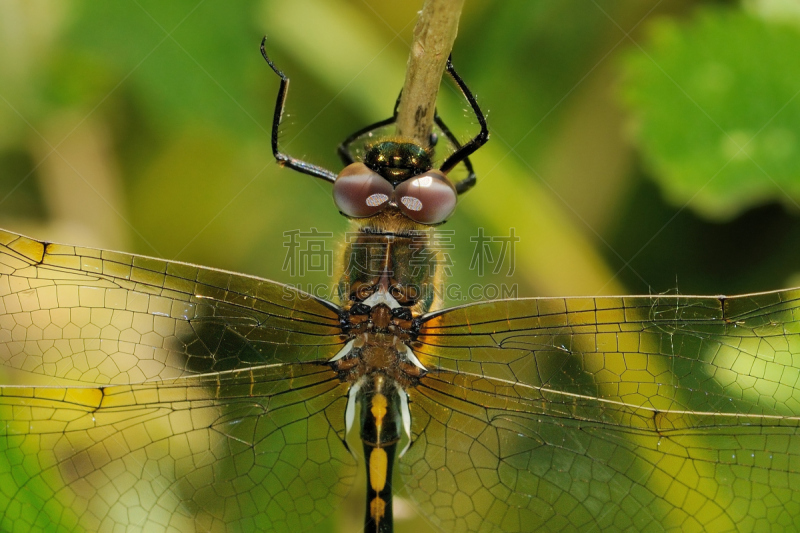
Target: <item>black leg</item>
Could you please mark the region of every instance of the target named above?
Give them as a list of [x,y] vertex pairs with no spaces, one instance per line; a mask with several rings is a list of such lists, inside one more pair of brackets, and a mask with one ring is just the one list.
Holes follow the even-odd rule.
[[[488,141],[489,135],[488,127],[484,116],[474,96],[460,77],[455,70],[449,57],[448,59],[446,69],[448,73],[453,79],[470,105],[477,118],[481,128],[479,133],[450,156],[445,161],[440,168],[441,171],[446,173]],[[475,177],[472,173],[472,184],[466,186],[465,190],[474,185]],[[469,177],[459,183],[465,182],[471,178]]]
[[393,112],[391,117],[367,126],[357,131],[346,138],[338,147],[337,151],[341,159],[346,166],[356,161],[350,149],[351,143],[358,138],[378,128],[386,126],[395,122],[402,92],[402,90],[396,101]]
[[281,80],[274,112],[271,137],[272,151],[275,158],[281,166],[285,166],[295,170],[330,182],[334,182],[336,178],[336,174],[326,169],[292,157],[279,151],[278,145],[279,127],[281,122],[288,90],[289,78],[281,71],[277,68],[268,56],[265,49],[266,35],[261,42],[260,49],[263,57],[274,72],[279,76]]
[[353,141],[375,129],[391,124],[397,119],[394,116],[387,119],[377,122],[359,130],[347,137],[338,147],[337,152],[345,165],[348,165],[356,161],[350,149],[350,145]]
[[[476,176],[471,162],[468,157],[464,157],[463,162],[469,174],[462,180],[455,184],[456,192],[460,195],[472,188],[476,183]],[[447,138],[456,148],[456,153],[462,148],[461,144],[435,110],[434,121],[439,127]]]

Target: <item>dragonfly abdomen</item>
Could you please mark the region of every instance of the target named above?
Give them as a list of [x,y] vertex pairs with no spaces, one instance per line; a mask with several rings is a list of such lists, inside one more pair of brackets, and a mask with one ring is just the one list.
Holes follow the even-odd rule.
[[403,427],[403,410],[407,410],[407,403],[402,401],[405,393],[394,380],[378,372],[369,375],[360,391],[361,409],[361,438],[363,442],[367,474],[367,505],[365,521],[365,531],[371,533],[392,533],[392,472],[394,460]]

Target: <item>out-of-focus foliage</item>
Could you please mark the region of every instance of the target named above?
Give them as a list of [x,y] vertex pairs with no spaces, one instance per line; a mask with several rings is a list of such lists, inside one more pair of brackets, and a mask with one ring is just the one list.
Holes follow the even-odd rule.
[[[800,269],[800,226],[793,209],[800,172],[800,95],[796,30],[767,0],[748,2],[748,15],[734,2],[675,1],[643,0],[540,0],[534,2],[467,1],[453,55],[454,63],[488,113],[492,140],[472,158],[480,180],[445,226],[453,284],[450,305],[468,301],[468,286],[517,286],[519,296],[665,292],[728,294],[780,288]],[[329,185],[276,166],[270,151],[269,136],[278,80],[261,59],[257,46],[265,33],[271,57],[292,80],[281,137],[284,150],[337,171],[336,144],[351,132],[389,115],[400,89],[419,2],[383,2],[376,0],[181,0],[169,1],[10,0],[0,2],[0,227],[44,240],[114,249],[223,268],[328,291],[332,283],[325,269],[299,273],[287,267],[288,234],[318,229],[333,260],[347,225],[333,205]],[[518,238],[513,273],[489,263],[482,276],[474,267],[477,227],[499,239],[513,231]],[[477,129],[451,84],[443,83],[438,110],[461,139]],[[357,498],[319,531],[361,528],[364,501]],[[427,522],[400,501],[395,511],[399,531],[423,532]],[[725,222],[709,222],[694,211],[711,211]],[[488,243],[495,259],[502,250],[501,240]],[[684,199],[677,204],[672,191],[680,188]],[[651,178],[670,181],[659,190]],[[623,94],[635,107],[622,109]]]
[[749,209],[772,201],[784,203],[796,209],[800,200],[800,100],[797,96],[800,77],[800,24],[788,24],[784,21],[767,21],[745,12],[718,8],[698,13],[688,22],[665,17],[652,25],[645,46],[632,50],[626,65],[627,80],[625,93],[637,120],[637,139],[647,166],[670,202],[679,207],[686,205],[704,216],[715,219],[730,219]]

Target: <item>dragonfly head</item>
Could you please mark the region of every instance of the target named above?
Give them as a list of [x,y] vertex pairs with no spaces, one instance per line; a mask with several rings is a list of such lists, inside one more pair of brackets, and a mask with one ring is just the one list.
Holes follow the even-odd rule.
[[407,140],[386,140],[368,146],[363,161],[368,168],[382,176],[395,188],[401,183],[415,176],[425,173],[433,168],[432,157],[432,149]]
[[456,189],[442,171],[432,169],[432,149],[405,140],[389,140],[376,143],[368,148],[363,161],[350,164],[338,175],[334,183],[333,195],[336,205],[343,214],[351,218],[367,218],[388,210],[395,210],[414,222],[425,225],[437,225],[445,221],[455,209],[457,198]]

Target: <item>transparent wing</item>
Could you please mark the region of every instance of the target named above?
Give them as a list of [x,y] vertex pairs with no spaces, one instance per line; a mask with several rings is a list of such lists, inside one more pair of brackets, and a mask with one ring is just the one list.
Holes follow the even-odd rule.
[[797,531],[800,523],[800,290],[728,298],[698,297],[644,297],[512,300],[483,303],[435,313],[425,324],[415,352],[426,367],[433,369],[410,394],[414,443],[399,464],[408,488],[424,513],[447,531]]
[[37,242],[14,234],[0,231],[0,362],[9,367],[36,374],[93,383],[127,383],[268,364],[324,360],[336,353],[341,344],[336,307],[279,283],[213,269],[119,253]]
[[342,442],[346,387],[324,364],[342,345],[336,307],[273,282],[205,268],[111,252],[46,244],[0,231],[0,360],[5,377],[0,388],[0,529],[109,531],[120,524],[155,531],[223,531],[227,528],[293,531],[309,527],[329,514],[353,482],[354,461]]
[[0,430],[0,448],[5,454],[2,529],[55,530],[57,526],[88,531],[111,531],[121,525],[147,531],[224,531],[235,530],[295,531],[309,528],[330,514],[352,484],[356,465],[339,438],[343,428],[346,387],[325,365],[293,364],[133,385],[114,385],[98,388],[32,388],[5,386],[0,388],[0,413],[6,422]]

